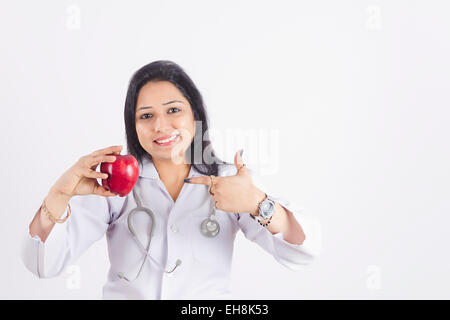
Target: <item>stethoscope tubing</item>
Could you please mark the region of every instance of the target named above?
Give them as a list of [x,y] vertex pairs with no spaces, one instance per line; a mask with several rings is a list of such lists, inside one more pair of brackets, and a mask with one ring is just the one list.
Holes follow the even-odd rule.
[[[128,215],[127,220],[127,224],[128,228],[134,239],[139,248],[145,253],[144,260],[136,276],[133,280],[129,280],[122,272],[118,274],[119,277],[128,281],[133,281],[137,279],[142,271],[147,259],[149,259],[155,263],[160,269],[167,273],[171,273],[181,264],[181,260],[177,259],[175,267],[171,271],[167,271],[162,268],[159,262],[150,255],[150,246],[151,242],[155,229],[155,215],[152,210],[143,206],[141,201],[137,194],[136,190],[133,187],[133,194],[136,204],[136,208],[132,209]],[[133,227],[132,220],[134,213],[138,211],[142,211],[146,212],[149,216],[151,220],[151,229],[149,235],[149,240],[146,249],[139,239]],[[212,213],[209,217],[202,222],[200,230],[204,236],[209,238],[214,237],[218,234],[220,230],[220,226],[215,218],[215,206],[213,203]],[[203,226],[209,223],[213,223],[216,229],[212,231]]]
[[[125,279],[128,281],[132,281],[138,278],[148,258],[158,265],[158,267],[162,269],[159,262],[155,259],[149,255],[150,247],[151,242],[155,228],[155,216],[153,212],[149,209],[142,206],[142,203],[139,198],[135,189],[133,189],[133,195],[137,206],[128,214],[127,223],[128,228],[133,237],[134,240],[138,246],[143,252],[145,254],[143,263],[142,263],[140,268],[135,278],[132,280],[127,279],[121,272],[120,277]],[[133,214],[138,211],[142,211],[146,212],[149,216],[151,220],[151,229],[149,235],[149,239],[148,244],[146,249],[138,238],[136,233],[133,227],[132,222]]]

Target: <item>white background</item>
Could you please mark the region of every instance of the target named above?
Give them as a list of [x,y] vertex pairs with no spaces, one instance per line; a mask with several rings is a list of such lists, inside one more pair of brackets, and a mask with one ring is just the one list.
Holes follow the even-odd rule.
[[[203,94],[213,128],[219,131],[259,129],[280,134],[275,147],[275,174],[265,175],[265,182],[283,190],[283,196],[299,203],[321,220],[324,250],[316,262],[295,273],[286,269],[259,247],[239,234],[235,246],[233,266],[233,286],[236,299],[448,299],[450,257],[448,252],[450,216],[449,152],[450,82],[450,6],[447,1],[97,1],[56,1],[3,1],[0,13],[1,185],[1,222],[0,299],[100,299],[108,267],[105,237],[95,244],[58,278],[40,280],[24,268],[19,255],[20,243],[35,212],[57,178],[81,156],[111,145],[123,144],[126,151],[123,109],[127,86],[132,73],[149,62],[161,59],[173,60],[184,68]],[[215,147],[224,160],[232,161],[235,152],[242,147],[247,161],[256,147],[244,139],[229,148]],[[257,274],[264,266],[269,274]]]

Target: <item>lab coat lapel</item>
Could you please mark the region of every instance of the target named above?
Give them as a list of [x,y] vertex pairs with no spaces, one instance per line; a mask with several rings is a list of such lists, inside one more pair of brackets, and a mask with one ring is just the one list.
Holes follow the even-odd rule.
[[[170,202],[169,206],[171,206],[169,217],[169,225],[175,222],[178,224],[185,219],[191,214],[198,214],[199,212],[203,212],[208,216],[211,205],[211,200],[208,191],[208,187],[204,185],[184,184],[176,201],[174,202],[160,178],[155,166],[151,160],[144,158],[140,167],[139,176],[151,180],[154,184],[158,184],[161,191],[165,193],[158,196],[164,197],[166,201]],[[205,176],[199,172],[191,165],[190,171],[188,177]]]

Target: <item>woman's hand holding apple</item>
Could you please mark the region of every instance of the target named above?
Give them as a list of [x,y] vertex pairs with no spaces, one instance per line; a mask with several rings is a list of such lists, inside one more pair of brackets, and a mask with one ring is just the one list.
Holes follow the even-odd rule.
[[97,172],[96,169],[99,164],[103,162],[114,162],[116,159],[115,154],[119,155],[122,148],[122,146],[113,146],[107,148],[98,150],[88,155],[82,157],[59,178],[52,188],[52,191],[70,198],[76,195],[86,195],[93,194],[107,197],[118,195],[109,191],[99,184],[96,179],[108,179],[108,173]]

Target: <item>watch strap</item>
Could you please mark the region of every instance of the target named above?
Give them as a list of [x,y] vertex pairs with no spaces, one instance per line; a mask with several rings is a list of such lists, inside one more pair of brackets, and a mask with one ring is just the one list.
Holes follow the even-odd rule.
[[259,212],[260,212],[260,208],[262,203],[266,200],[270,198],[269,197],[265,192],[265,195],[263,199],[258,203],[258,216],[255,217],[255,219],[259,222],[263,220],[264,220],[266,219],[262,217]]

